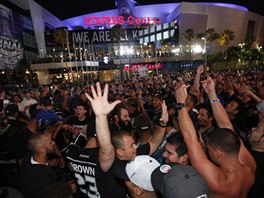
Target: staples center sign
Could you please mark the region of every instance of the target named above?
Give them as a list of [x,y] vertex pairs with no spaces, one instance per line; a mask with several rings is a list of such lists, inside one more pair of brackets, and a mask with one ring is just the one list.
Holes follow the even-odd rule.
[[97,25],[104,25],[106,22],[108,26],[109,25],[118,25],[116,24],[123,25],[127,23],[127,24],[132,25],[136,24],[137,25],[142,25],[149,24],[158,25],[160,24],[160,20],[155,18],[145,17],[139,18],[132,16],[128,16],[126,20],[123,16],[106,16],[98,17],[90,16],[86,16],[84,19],[84,23],[86,26]]
[[[136,70],[139,71],[145,70],[149,69],[150,70],[158,68],[159,70],[162,66],[162,64],[160,63],[156,64],[133,64],[131,68],[133,72],[134,71]],[[125,71],[129,71],[130,69],[130,68],[129,64],[125,64],[127,65],[124,65],[124,69]]]

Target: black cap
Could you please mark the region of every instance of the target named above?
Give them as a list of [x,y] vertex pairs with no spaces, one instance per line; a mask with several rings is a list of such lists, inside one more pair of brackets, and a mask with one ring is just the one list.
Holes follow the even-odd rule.
[[148,130],[151,128],[151,124],[150,120],[148,116],[144,114],[141,114],[135,117],[135,127],[138,133],[139,132],[140,132]]

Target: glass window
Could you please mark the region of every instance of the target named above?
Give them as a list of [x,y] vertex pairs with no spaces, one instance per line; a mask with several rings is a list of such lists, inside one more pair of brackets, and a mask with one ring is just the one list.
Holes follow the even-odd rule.
[[150,33],[153,33],[155,30],[155,26],[152,26],[150,29]]
[[148,37],[144,37],[144,43],[148,43],[149,41],[149,37],[147,36]]
[[167,29],[168,27],[168,23],[164,23],[163,25],[163,29]]
[[143,30],[139,30],[139,36],[142,36],[143,34]]
[[163,31],[163,39],[168,39],[169,37],[169,31],[165,31],[164,33]]
[[159,32],[156,36],[156,40],[162,40],[162,34],[160,33]]
[[170,37],[173,37],[174,35],[175,29],[172,29],[170,32]]
[[150,42],[155,42],[155,35],[151,35],[150,38]]
[[144,34],[148,34],[149,33],[149,29],[147,28],[148,29],[144,29]]
[[162,29],[161,26],[162,25],[157,25],[156,28],[157,26],[157,31],[160,31]]

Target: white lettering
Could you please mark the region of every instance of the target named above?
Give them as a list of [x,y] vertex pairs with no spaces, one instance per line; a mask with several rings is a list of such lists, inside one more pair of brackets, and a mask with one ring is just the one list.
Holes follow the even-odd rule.
[[83,32],[80,33],[80,32],[77,33],[73,32],[73,42],[80,43],[78,42],[82,42],[83,36]]
[[84,32],[84,40],[83,41],[85,42],[89,42],[89,33],[88,32]]
[[137,37],[138,33],[138,30],[132,30],[132,38],[138,38],[138,35]]
[[93,42],[96,41],[98,42],[99,41],[98,36],[95,30],[93,34],[93,40],[92,38]]
[[99,31],[99,40],[101,41],[105,41],[104,38],[104,31]]
[[87,166],[78,165],[71,163],[72,167],[74,171],[75,172],[84,173],[86,174],[95,176],[95,168],[94,168]]
[[111,41],[110,36],[110,31],[106,31],[105,34],[106,38],[105,38],[107,42],[108,40],[110,42]]

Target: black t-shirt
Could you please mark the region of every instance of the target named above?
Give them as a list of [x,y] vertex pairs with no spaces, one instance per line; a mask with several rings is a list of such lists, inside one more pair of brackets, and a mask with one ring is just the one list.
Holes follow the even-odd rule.
[[78,136],[76,135],[84,128],[82,127],[86,127],[89,121],[89,118],[87,117],[83,120],[82,121],[77,118],[76,116],[73,116],[69,118],[68,119],[65,123],[73,126],[74,128],[74,133],[78,133],[75,135]]
[[33,132],[26,127],[19,131],[15,139],[15,146],[14,144],[13,154],[17,160],[23,159],[29,151],[27,146],[29,138],[30,138],[32,134],[33,136]]
[[109,198],[113,197],[118,198],[122,198],[126,196],[126,189],[124,185],[119,180],[115,178],[113,167],[106,173],[102,171],[99,162],[98,156],[99,148],[86,148],[80,147],[75,144],[70,144],[65,150],[66,159],[69,161],[73,171],[79,188],[81,193],[81,197],[90,197],[95,198],[93,197]]
[[[17,135],[20,130],[25,127],[25,124],[15,119],[9,119],[4,131],[1,131],[0,138],[0,160],[6,161],[7,160],[11,160],[15,159],[15,156],[13,155],[13,151],[15,144],[15,139]],[[15,160],[14,161],[15,163]]]
[[31,161],[31,155],[26,155],[24,159],[23,160],[21,167],[20,179],[21,185],[21,191],[25,198],[34,198],[38,197],[41,192],[50,185],[57,182],[57,178],[56,175],[50,166],[46,165],[36,164],[32,164]]
[[148,141],[146,144],[142,144],[139,148],[138,146],[137,152],[137,155],[149,155],[150,153],[150,145]]
[[[113,170],[113,172],[118,180],[125,186],[124,180],[128,179],[127,176],[124,176],[124,170],[127,162],[130,162],[127,160],[120,160],[117,158],[116,157],[113,165],[111,169]],[[142,145],[137,149],[137,156],[140,155],[149,155],[150,151],[150,145],[151,144],[147,143]],[[122,170],[120,172],[120,169],[124,169]]]
[[73,142],[76,138],[78,135],[78,134],[82,133],[83,134],[81,142],[83,143],[79,144],[79,145],[83,147],[86,145],[86,134],[85,134],[87,131],[87,127],[89,122],[89,118],[87,116],[84,120],[80,121],[76,116],[73,116],[69,118],[65,123],[73,126],[73,128],[72,137],[70,141]]

